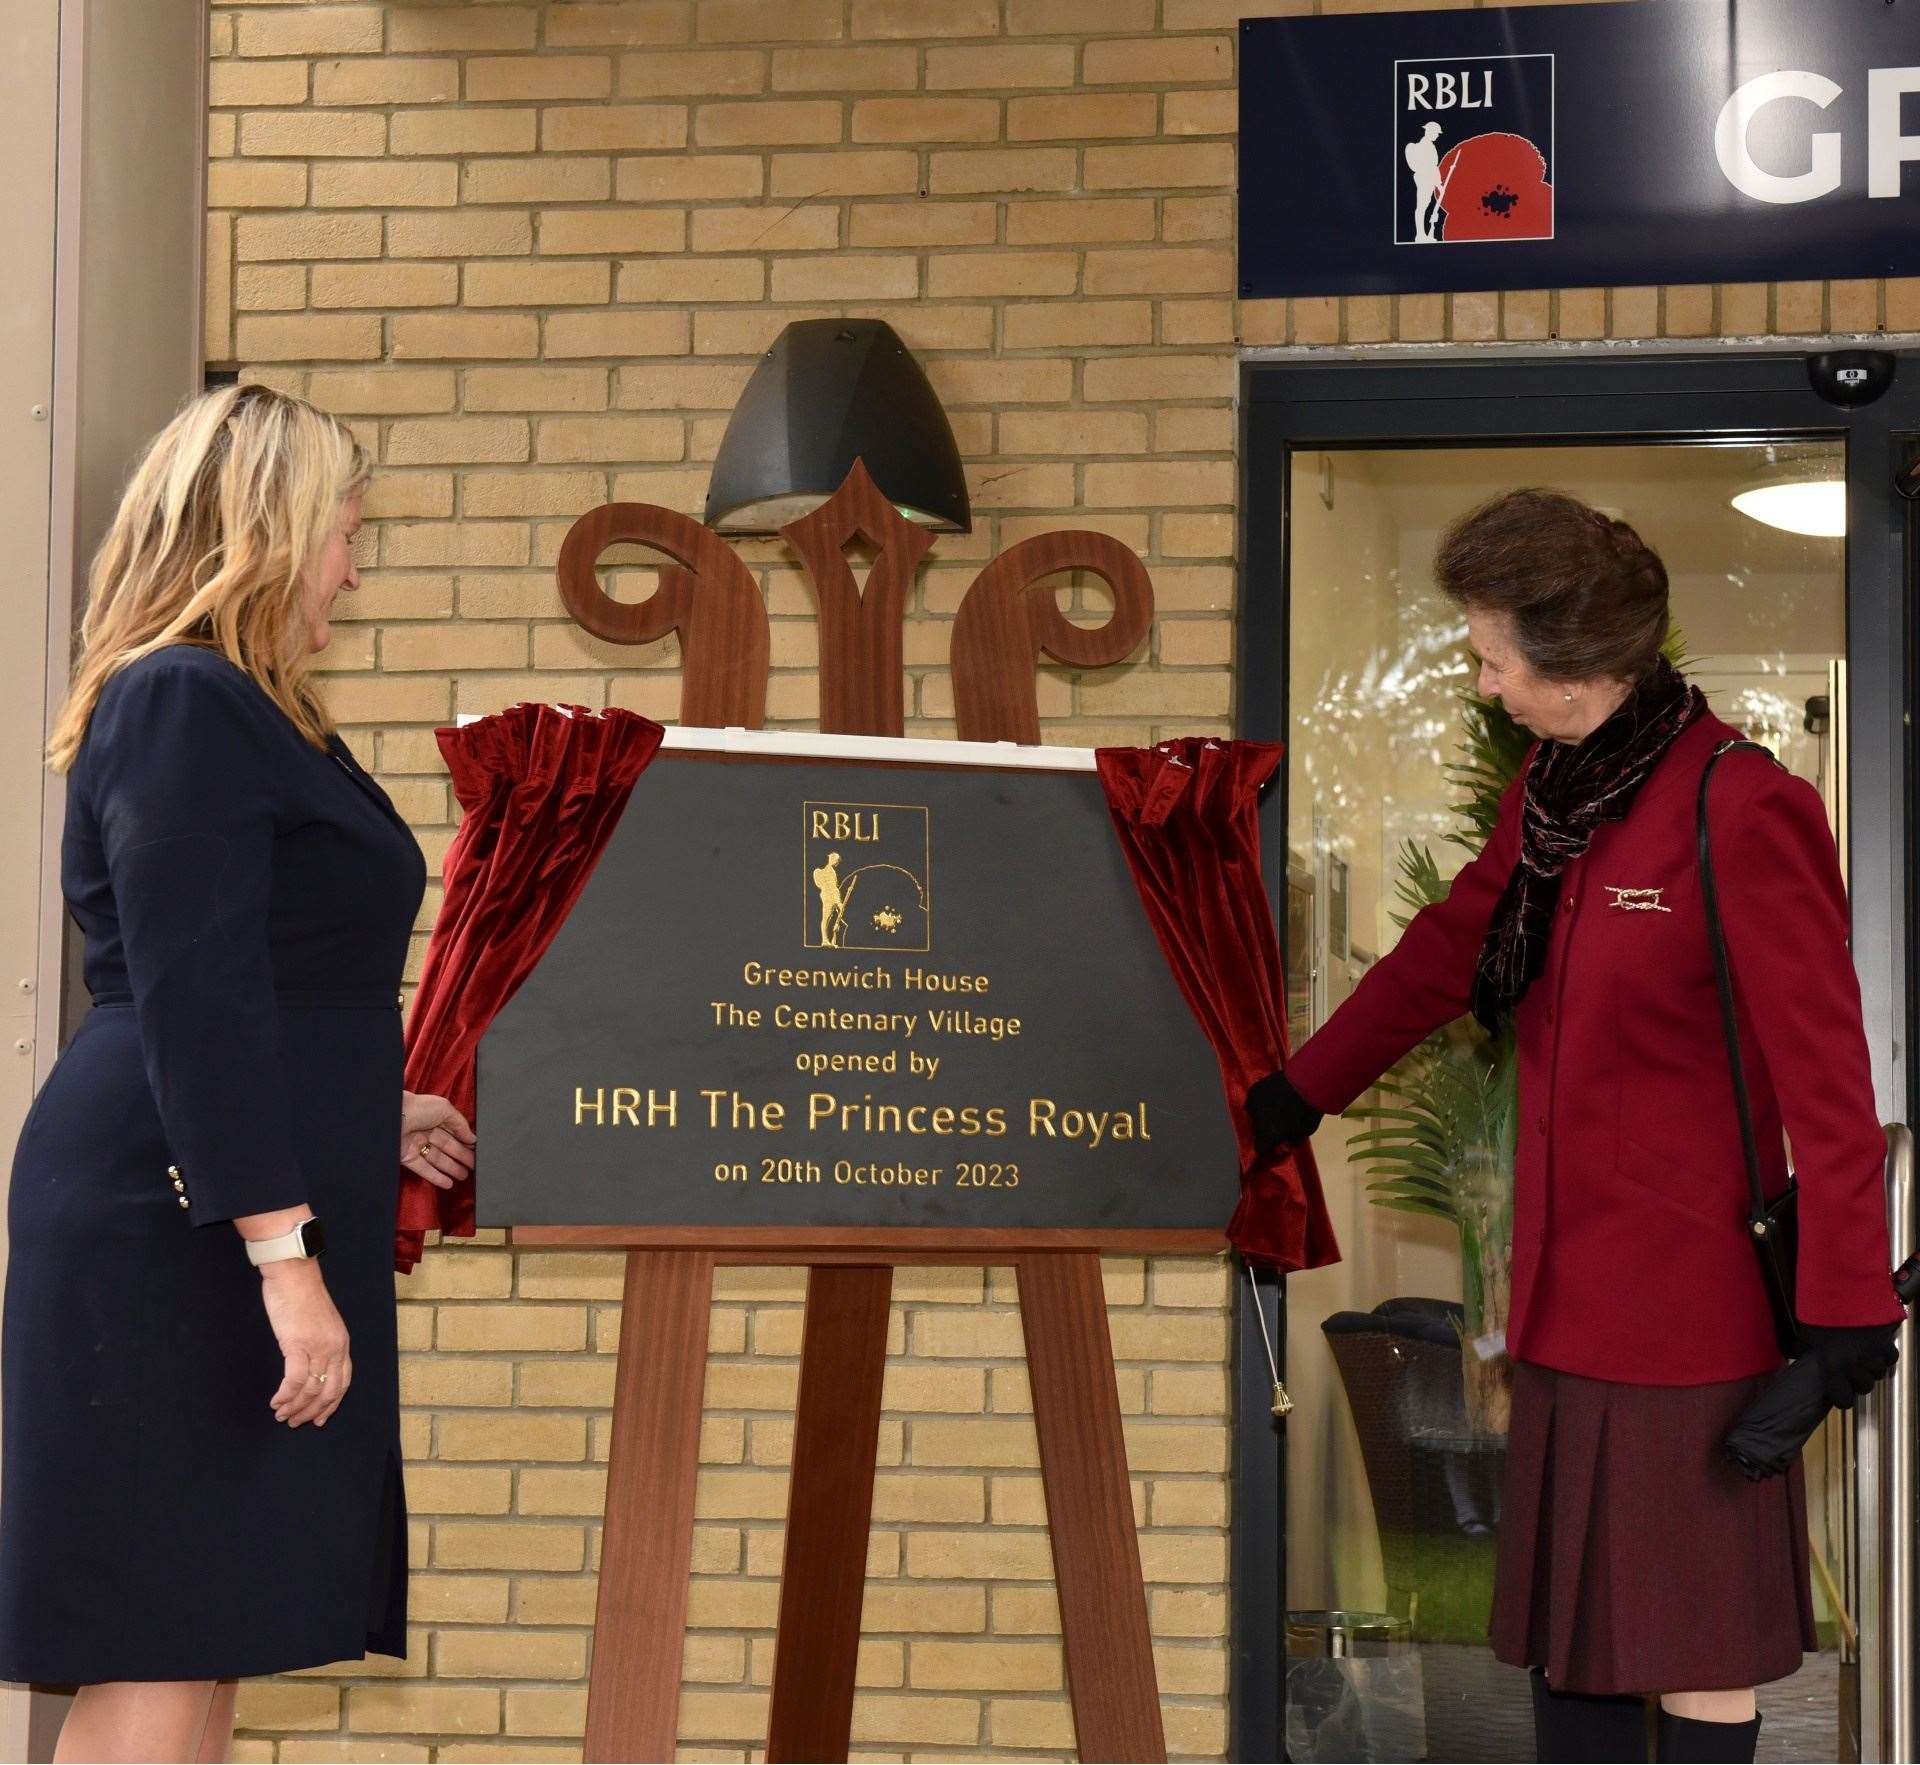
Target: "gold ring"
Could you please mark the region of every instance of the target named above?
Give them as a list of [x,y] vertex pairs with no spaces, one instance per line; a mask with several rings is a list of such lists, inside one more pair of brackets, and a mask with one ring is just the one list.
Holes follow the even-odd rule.
[[327,1383],[329,1375],[322,1373],[315,1376],[320,1383]]

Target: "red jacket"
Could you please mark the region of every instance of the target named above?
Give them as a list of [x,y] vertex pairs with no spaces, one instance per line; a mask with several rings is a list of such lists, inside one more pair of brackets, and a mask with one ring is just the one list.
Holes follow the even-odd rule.
[[[1653,769],[1623,820],[1602,825],[1566,874],[1546,965],[1515,1011],[1519,1094],[1509,1351],[1515,1358],[1615,1382],[1683,1385],[1735,1379],[1779,1365],[1758,1265],[1745,1225],[1750,1203],[1697,870],[1695,807],[1700,774],[1714,746],[1738,733],[1709,713],[1689,724]],[[1883,1190],[1885,1143],[1873,1096],[1844,887],[1818,791],[1754,753],[1735,751],[1715,769],[1711,821],[1721,913],[1735,979],[1739,1028],[1768,1193],[1785,1185],[1784,1121],[1801,1190],[1798,1312],[1810,1324],[1864,1324],[1896,1321]],[[1517,781],[1484,850],[1458,874],[1447,901],[1426,908],[1286,1068],[1292,1084],[1313,1106],[1338,1114],[1426,1035],[1465,1013],[1482,937],[1520,846]]]

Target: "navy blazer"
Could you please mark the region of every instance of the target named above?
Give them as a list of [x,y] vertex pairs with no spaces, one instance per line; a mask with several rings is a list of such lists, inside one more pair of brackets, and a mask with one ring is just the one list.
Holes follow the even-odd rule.
[[[3,1357],[6,1452],[0,1473],[0,1678],[61,1682],[242,1677],[405,1648],[405,1548],[391,1252],[397,1198],[402,1051],[398,988],[426,876],[418,842],[337,736],[316,748],[249,675],[209,649],[176,644],[136,660],[105,683],[69,779],[61,884],[85,940],[83,971],[95,1004],[34,1101],[13,1164]],[[350,1331],[354,1381],[326,1428],[286,1429],[268,1408],[283,1365],[233,1217],[306,1202],[325,1222],[324,1279]]]

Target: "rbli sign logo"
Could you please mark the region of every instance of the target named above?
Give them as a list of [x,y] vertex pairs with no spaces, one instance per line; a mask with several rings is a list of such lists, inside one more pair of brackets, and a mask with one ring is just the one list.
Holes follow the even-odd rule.
[[1554,57],[1550,54],[1519,54],[1456,60],[1406,60],[1395,62],[1396,243],[1417,245],[1552,239],[1554,235]]

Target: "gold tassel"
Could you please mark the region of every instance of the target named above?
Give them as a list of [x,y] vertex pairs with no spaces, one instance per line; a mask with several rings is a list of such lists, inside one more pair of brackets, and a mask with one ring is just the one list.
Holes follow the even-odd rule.
[[1281,1379],[1271,1337],[1268,1332],[1257,1281],[1252,1265],[1248,1263],[1246,1269],[1252,1298],[1272,1376],[1271,1414],[1276,1419],[1284,1419],[1293,1411],[1294,1404]]

